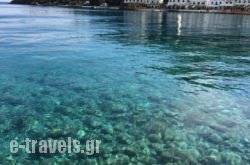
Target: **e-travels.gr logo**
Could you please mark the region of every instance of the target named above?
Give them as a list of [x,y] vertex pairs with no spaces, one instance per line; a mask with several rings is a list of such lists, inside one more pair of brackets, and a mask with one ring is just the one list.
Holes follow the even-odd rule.
[[25,143],[21,145],[15,140],[10,141],[10,152],[13,153],[17,153],[20,148],[25,150],[28,153],[34,153],[39,152],[40,154],[45,153],[43,154],[51,153],[49,154],[58,153],[79,153],[88,155],[92,155],[96,153],[99,153],[99,149],[101,142],[101,140],[86,140],[86,148],[84,149],[81,148],[80,141],[78,140],[74,140],[70,137],[68,137],[67,140],[51,140],[53,139],[46,140],[42,140],[36,141],[38,140],[32,140],[28,138],[25,139]]

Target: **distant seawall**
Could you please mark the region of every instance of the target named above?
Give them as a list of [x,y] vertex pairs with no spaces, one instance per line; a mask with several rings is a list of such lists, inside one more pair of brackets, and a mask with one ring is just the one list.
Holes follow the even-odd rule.
[[206,9],[208,10],[203,9],[199,10],[189,9],[168,9],[165,11],[172,12],[186,12],[201,13],[211,13],[226,14],[245,14],[250,15],[250,11],[246,11],[239,9]]

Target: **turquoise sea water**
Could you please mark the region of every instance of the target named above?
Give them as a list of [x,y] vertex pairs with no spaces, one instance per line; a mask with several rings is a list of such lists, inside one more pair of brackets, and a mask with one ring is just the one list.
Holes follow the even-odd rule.
[[[107,10],[89,10],[47,7],[23,6],[0,4],[0,129],[1,139],[0,164],[72,164],[125,165],[129,164],[142,165],[171,165],[245,165],[250,164],[250,16],[244,15],[233,15],[190,13],[174,13]],[[10,141],[16,139],[21,145],[27,137],[34,140],[61,139],[74,138],[84,142],[89,139],[96,139],[101,140],[100,153],[89,156],[82,154],[67,153],[63,154],[27,154],[21,148],[17,154],[11,154],[9,148]]]

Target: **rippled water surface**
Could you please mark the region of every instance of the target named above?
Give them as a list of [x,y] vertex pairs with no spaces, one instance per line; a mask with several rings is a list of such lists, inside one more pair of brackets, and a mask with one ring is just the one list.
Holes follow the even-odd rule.
[[[144,12],[134,11],[73,9],[52,7],[21,6],[4,4],[0,4],[0,129],[1,139],[0,164],[100,164],[134,164],[139,165],[164,164],[191,165],[198,164],[245,165],[250,164],[250,15],[235,15],[188,13]],[[27,154],[21,148],[17,154],[11,154],[9,150],[9,141],[15,139],[22,144],[26,137],[34,140],[63,139],[70,137],[78,139],[83,142],[89,139],[101,139],[100,153],[89,156],[82,154],[38,154]]]

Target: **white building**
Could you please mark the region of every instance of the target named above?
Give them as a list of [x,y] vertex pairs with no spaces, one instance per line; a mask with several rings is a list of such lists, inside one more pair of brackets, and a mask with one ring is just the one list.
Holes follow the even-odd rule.
[[206,0],[206,6],[209,7],[217,8],[218,7],[231,7],[235,6],[235,0]]
[[229,7],[245,7],[250,6],[250,0],[169,0],[167,7],[184,8],[182,7],[188,8],[192,8],[196,7],[203,8],[212,8]]
[[137,4],[152,5],[159,5],[163,4],[163,0],[124,0],[124,3],[127,4]]
[[249,7],[250,3],[250,0],[235,0],[235,6],[247,6],[248,5]]
[[169,0],[167,6],[174,6],[185,7],[190,5],[190,0]]
[[168,6],[172,6],[184,8],[191,7],[205,7],[206,1],[204,0],[169,0],[168,4],[166,5]]
[[190,0],[190,3],[192,7],[205,7],[205,0]]

